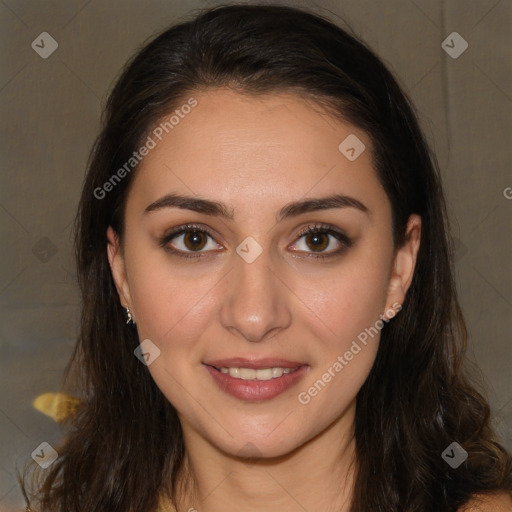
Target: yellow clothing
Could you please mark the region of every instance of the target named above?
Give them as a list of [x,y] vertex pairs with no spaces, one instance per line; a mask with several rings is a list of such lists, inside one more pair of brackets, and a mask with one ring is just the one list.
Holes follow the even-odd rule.
[[161,498],[159,505],[158,512],[176,512],[175,509],[170,502],[170,501],[165,498]]

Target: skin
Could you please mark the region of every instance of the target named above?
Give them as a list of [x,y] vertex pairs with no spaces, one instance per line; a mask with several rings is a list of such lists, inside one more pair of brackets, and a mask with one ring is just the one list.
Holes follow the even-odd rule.
[[[348,510],[355,467],[353,436],[356,396],[371,370],[378,346],[378,334],[305,406],[298,401],[298,393],[306,391],[344,354],[362,331],[372,326],[394,304],[402,304],[414,272],[422,222],[416,215],[409,218],[407,243],[395,249],[391,229],[391,206],[373,167],[370,137],[355,127],[334,119],[317,106],[289,93],[253,97],[218,88],[194,94],[198,105],[143,160],[128,194],[123,244],[109,228],[108,255],[122,306],[128,306],[137,324],[140,340],[149,339],[162,351],[148,369],[165,396],[176,407],[185,437],[186,455],[182,478],[190,477],[191,487],[177,498],[180,511],[194,507],[201,512],[246,510],[259,511]],[[307,374],[294,386],[273,399],[256,403],[244,402],[221,391],[202,363],[228,357],[262,358],[277,357],[308,364]],[[203,258],[185,259],[162,248],[158,241],[173,228],[190,222],[212,230],[213,240],[204,234]],[[276,222],[278,210],[292,201],[323,197],[335,193],[351,196],[366,205],[367,213],[351,207],[314,211]],[[326,224],[343,231],[354,242],[339,255],[317,260],[311,238],[298,236],[308,224]],[[179,208],[161,208],[145,213],[145,208],[170,192],[223,202],[235,217],[231,220]],[[367,147],[355,161],[349,161],[337,148],[349,134],[355,134]],[[256,239],[263,252],[249,264],[235,250],[248,235]],[[334,253],[342,244],[327,233],[323,253]],[[181,235],[166,244],[196,255]],[[239,455],[254,457],[249,463]]]
[[490,495],[484,495],[476,496],[475,499],[461,508],[459,512],[510,512],[512,509],[512,497],[505,493],[497,493]]

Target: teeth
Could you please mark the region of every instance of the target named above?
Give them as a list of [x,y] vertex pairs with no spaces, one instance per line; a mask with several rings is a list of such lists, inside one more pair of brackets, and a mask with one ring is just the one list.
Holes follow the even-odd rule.
[[297,370],[299,368],[283,368],[277,367],[260,369],[242,368],[220,368],[221,373],[228,374],[232,377],[244,380],[259,380],[263,381],[270,380],[274,378],[278,378],[285,374],[291,373]]
[[256,370],[254,369],[239,368],[239,369],[235,368],[231,368],[230,371],[230,376],[234,377],[238,377],[242,379],[243,380],[252,380],[256,378]]
[[284,370],[281,368],[276,367],[271,369],[272,373],[272,377],[274,378],[281,377],[283,374]]

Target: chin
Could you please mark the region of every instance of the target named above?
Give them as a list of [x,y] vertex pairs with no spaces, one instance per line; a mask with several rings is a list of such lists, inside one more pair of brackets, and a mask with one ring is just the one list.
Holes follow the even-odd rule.
[[285,426],[284,423],[280,425],[276,422],[278,426],[272,428],[275,430],[269,432],[268,428],[259,428],[245,429],[238,425],[230,425],[228,431],[236,432],[235,436],[224,435],[220,438],[210,437],[210,442],[220,450],[234,457],[254,459],[264,458],[268,459],[284,457],[296,450],[306,443],[315,436],[314,432],[299,431],[295,428],[290,428],[289,424]]

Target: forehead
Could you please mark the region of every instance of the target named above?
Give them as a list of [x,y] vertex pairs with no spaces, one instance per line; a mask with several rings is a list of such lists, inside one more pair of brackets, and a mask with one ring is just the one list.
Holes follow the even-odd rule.
[[[198,104],[193,108],[181,111],[179,122],[174,125],[167,124],[167,130],[156,127],[149,133],[155,145],[142,160],[132,186],[133,194],[148,204],[165,193],[180,192],[208,197],[233,205],[258,202],[258,198],[277,199],[281,204],[285,198],[299,198],[309,194],[316,195],[338,192],[363,197],[374,194],[382,196],[383,192],[373,166],[370,140],[368,135],[354,126],[334,118],[318,105],[293,94],[243,95],[227,89],[212,89],[191,94]],[[347,157],[345,140],[360,154],[355,160]],[[162,118],[162,124],[169,120],[172,112]]]

